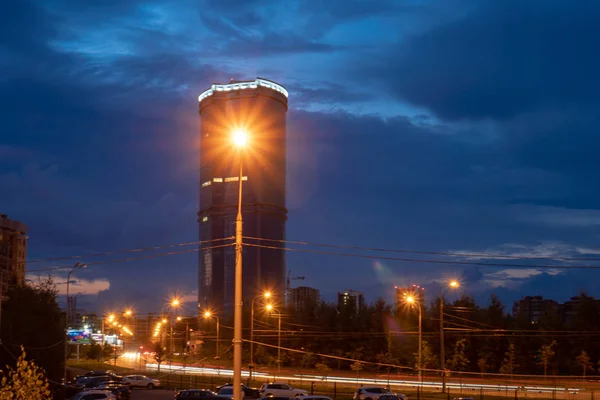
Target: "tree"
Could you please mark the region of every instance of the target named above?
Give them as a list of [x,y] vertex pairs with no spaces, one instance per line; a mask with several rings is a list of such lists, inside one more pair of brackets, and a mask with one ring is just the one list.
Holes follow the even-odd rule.
[[7,371],[2,378],[0,382],[0,399],[21,400],[28,400],[32,399],[41,400],[51,400],[52,396],[49,388],[49,384],[44,371],[40,368],[32,361],[27,361],[25,352],[23,347],[21,347],[21,354],[16,363],[16,368],[7,367]]
[[92,342],[89,347],[86,356],[86,358],[100,362],[102,359],[103,347],[99,344],[95,342]]
[[483,378],[483,374],[487,371],[489,366],[487,357],[483,356],[478,359],[477,364]]
[[301,358],[301,368],[303,368],[306,366],[310,366],[312,363],[314,358],[314,354],[310,352],[307,352],[303,354]]
[[554,340],[549,344],[543,345],[538,352],[537,362],[539,366],[543,366],[544,376],[548,375],[547,374],[547,369],[549,364],[551,360],[555,354],[553,347],[558,343]]
[[315,364],[315,367],[323,377],[323,378],[325,381],[328,375],[331,371],[331,368],[326,364],[322,362]]
[[362,370],[364,366],[362,362],[358,361],[356,361],[352,364],[351,365],[351,369],[356,372],[358,379],[360,371]]
[[518,366],[516,363],[516,349],[514,343],[510,343],[508,349],[505,354],[502,364],[499,371],[502,374],[509,374],[512,376]]
[[452,357],[449,361],[449,368],[454,371],[465,371],[469,363],[469,361],[465,354],[466,343],[466,339],[464,338],[459,340],[455,343],[454,350]]
[[28,350],[28,355],[39,367],[45,371],[50,381],[60,381],[63,376],[64,352],[64,326],[64,314],[62,314],[56,298],[56,288],[51,278],[40,278],[34,282],[21,285],[10,285],[8,290],[4,294],[7,298],[2,304],[2,321],[0,335],[3,342],[10,349],[0,348],[0,366],[9,365],[16,368],[15,358],[8,352],[13,352],[22,346]]
[[166,351],[163,347],[160,342],[155,345],[154,354],[154,359],[157,363],[158,365],[157,372],[160,373],[160,367],[162,362],[166,361],[167,356],[167,352]]
[[418,353],[414,353],[415,361],[415,369],[417,370],[426,369],[434,367],[437,363],[437,357],[434,355],[432,350],[427,341],[422,341],[421,346],[421,352],[422,364],[419,366]]
[[576,360],[578,364],[582,367],[584,380],[586,376],[586,374],[587,370],[593,371],[593,363],[592,363],[590,358],[586,351],[582,350],[580,354],[577,356]]

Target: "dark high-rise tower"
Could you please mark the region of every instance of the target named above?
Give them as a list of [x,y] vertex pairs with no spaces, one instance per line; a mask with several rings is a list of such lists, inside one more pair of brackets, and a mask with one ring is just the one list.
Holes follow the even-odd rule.
[[[198,215],[200,240],[198,301],[200,307],[231,313],[233,309],[235,266],[235,246],[216,247],[225,244],[231,244],[234,240],[222,241],[217,240],[234,236],[238,194],[240,156],[243,163],[242,193],[243,235],[243,297],[247,303],[261,290],[268,289],[283,296],[285,282],[285,263],[284,244],[287,215],[285,191],[286,187],[286,118],[288,93],[280,84],[258,77],[255,81],[232,81],[228,84],[214,84],[199,96],[199,111],[201,118],[200,163],[200,207]],[[232,143],[232,132],[239,129],[245,130],[249,138],[244,150],[238,150]],[[273,239],[275,241],[260,241],[251,238]],[[268,247],[257,247],[251,245],[263,245]]]

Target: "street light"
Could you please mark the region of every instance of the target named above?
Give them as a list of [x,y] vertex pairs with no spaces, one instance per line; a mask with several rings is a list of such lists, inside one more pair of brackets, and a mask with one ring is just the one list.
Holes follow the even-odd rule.
[[63,392],[63,398],[66,399],[67,370],[68,350],[68,343],[69,339],[68,335],[69,321],[70,318],[69,313],[70,304],[69,303],[69,294],[71,274],[79,270],[87,267],[87,265],[77,262],[70,270],[67,277],[66,298],[65,329],[65,334],[64,357],[64,383],[65,389]]
[[234,330],[233,345],[234,349],[233,366],[233,387],[236,388],[233,393],[233,400],[242,400],[241,391],[237,389],[241,387],[242,353],[242,305],[243,300],[242,295],[242,199],[243,163],[242,150],[248,142],[248,133],[240,129],[236,129],[232,134],[233,143],[239,149],[239,167],[238,206],[235,227],[235,248],[236,252],[235,265],[235,285],[234,308]]
[[272,304],[267,304],[267,306],[265,307],[267,311],[273,313],[278,316],[278,354],[277,358],[278,368],[278,374],[280,373],[281,359],[281,314],[280,312],[276,313],[274,308]]
[[440,319],[440,364],[442,372],[442,393],[444,393],[446,388],[445,357],[444,329],[443,324],[443,319],[444,311],[443,313],[444,306],[443,293],[448,289],[456,289],[460,287],[460,283],[456,280],[453,280],[448,283],[447,287],[442,286],[440,289]]
[[254,366],[253,354],[254,336],[254,309],[255,301],[260,298],[268,299],[272,296],[270,291],[267,291],[262,294],[256,297],[252,300],[251,307],[251,326],[250,330],[251,335],[250,344],[250,361],[249,376],[249,380],[253,379],[252,378],[252,373]]
[[204,317],[205,319],[209,319],[214,316],[216,320],[216,355],[215,359],[217,360],[219,368],[220,368],[219,344],[220,338],[220,332],[219,334],[220,326],[220,321],[218,316],[214,315],[213,314],[212,312],[208,310],[204,312]]
[[405,300],[406,303],[412,306],[416,306],[418,309],[418,364],[419,368],[418,372],[420,380],[422,381],[422,322],[422,310],[420,302],[412,295],[408,294],[410,295],[406,295]]

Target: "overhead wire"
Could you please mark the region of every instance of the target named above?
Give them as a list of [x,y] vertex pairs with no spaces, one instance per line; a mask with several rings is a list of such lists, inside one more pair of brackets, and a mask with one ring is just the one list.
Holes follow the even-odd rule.
[[437,264],[460,265],[460,266],[471,265],[486,267],[517,268],[571,269],[600,269],[600,265],[544,265],[522,264],[489,263],[464,261],[438,260],[407,258],[360,254],[346,253],[294,248],[288,247],[272,246],[248,243],[243,243],[244,246],[280,250],[292,252],[309,253],[326,255],[330,255],[380,260],[414,262],[418,263]]
[[543,256],[525,256],[490,253],[475,253],[453,252],[430,251],[426,251],[399,249],[394,249],[370,247],[366,247],[351,245],[342,245],[318,243],[303,241],[297,241],[254,237],[250,236],[243,236],[243,238],[261,241],[285,243],[304,245],[319,247],[324,247],[350,249],[368,251],[415,254],[448,256],[457,257],[501,258],[510,259],[539,260],[537,259],[546,260],[575,261],[600,261],[599,257],[565,257]]

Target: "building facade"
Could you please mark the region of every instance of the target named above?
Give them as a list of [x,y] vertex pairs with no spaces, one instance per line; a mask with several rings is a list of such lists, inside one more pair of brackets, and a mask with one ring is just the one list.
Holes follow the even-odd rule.
[[309,306],[316,306],[320,301],[320,291],[314,288],[303,286],[298,287],[289,289],[289,306],[296,311],[301,310]]
[[364,306],[364,296],[362,292],[356,291],[350,289],[343,292],[338,292],[338,309],[351,308],[358,313]]
[[[240,161],[242,165],[242,206],[244,243],[243,250],[243,301],[248,302],[264,289],[283,294],[285,287],[285,252],[281,249],[284,245],[287,216],[286,199],[286,116],[288,105],[288,93],[281,85],[258,77],[255,81],[232,81],[228,84],[214,84],[199,96],[200,132],[200,205],[198,214],[200,245],[199,260],[198,307],[224,312],[229,315],[233,310],[235,266],[235,247],[231,245],[235,234],[235,222],[238,204]],[[232,144],[232,132],[240,129],[245,130],[249,138],[247,145],[241,151]]]
[[27,226],[21,222],[9,219],[6,214],[0,214],[0,277],[1,283],[0,287],[3,293],[7,291],[9,286],[15,284],[23,284],[25,280],[27,245]]
[[524,317],[533,323],[538,323],[544,313],[558,313],[559,305],[557,301],[549,299],[545,299],[541,296],[526,296],[514,303],[512,313],[514,318]]

